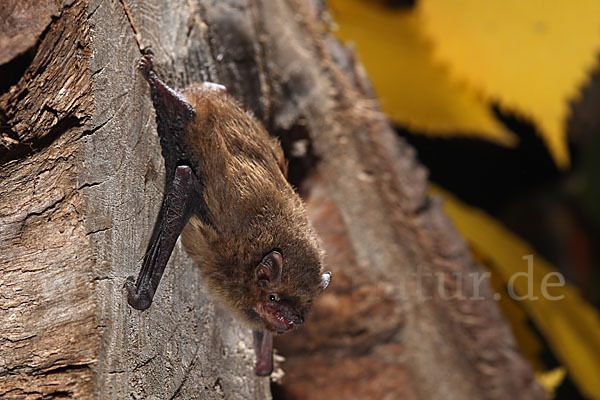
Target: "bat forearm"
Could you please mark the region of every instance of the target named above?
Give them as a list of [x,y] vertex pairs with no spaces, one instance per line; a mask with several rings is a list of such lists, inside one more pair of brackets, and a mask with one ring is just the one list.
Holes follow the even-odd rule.
[[141,310],[147,309],[151,304],[153,298],[178,237],[189,219],[192,200],[196,195],[198,185],[195,177],[190,167],[185,165],[177,167],[173,181],[165,196],[162,207],[157,234],[145,256],[143,265],[135,284],[133,276],[129,276],[125,284],[128,294],[128,302],[133,308]]

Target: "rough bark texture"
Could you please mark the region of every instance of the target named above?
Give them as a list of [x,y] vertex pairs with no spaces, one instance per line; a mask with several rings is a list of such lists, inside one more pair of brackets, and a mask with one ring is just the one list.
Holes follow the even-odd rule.
[[[53,20],[39,31],[32,62],[16,85],[0,96],[1,151],[0,162],[0,397],[7,398],[269,398],[268,380],[252,376],[253,357],[249,333],[205,295],[197,268],[177,245],[152,307],[143,313],[129,308],[121,288],[127,275],[137,274],[162,199],[164,168],[154,122],[154,113],[145,83],[135,71],[140,53],[122,1],[77,0],[54,3]],[[397,139],[375,107],[368,84],[351,54],[322,31],[320,1],[226,0],[126,1],[145,45],[152,48],[158,72],[173,87],[204,80],[220,82],[285,142],[299,184],[307,166],[319,160],[310,178],[302,180],[311,216],[325,243],[335,280],[319,301],[305,329],[278,339],[278,346],[287,359],[280,395],[290,398],[402,398],[406,399],[533,398],[542,396],[529,368],[515,350],[513,340],[486,287],[479,293],[485,300],[443,300],[436,293],[437,280],[418,280],[418,272],[444,273],[446,287],[457,287],[456,273],[476,272],[466,247],[436,202],[426,197],[426,171],[416,163],[413,150]],[[9,43],[6,31],[0,31],[0,44]],[[34,26],[45,26],[40,12]]]
[[[0,398],[70,397],[75,398],[269,398],[268,379],[253,377],[253,356],[250,334],[204,295],[197,268],[177,246],[154,304],[146,313],[130,309],[121,288],[127,275],[137,274],[162,200],[164,170],[148,88],[135,71],[140,54],[121,2],[77,1],[61,10],[42,37],[34,59],[21,81],[1,98],[4,152],[1,172],[0,309]],[[147,37],[154,38],[153,46],[164,67],[165,54],[177,58],[179,67],[185,64],[179,53],[187,50],[188,19],[195,15],[184,2],[174,9],[146,2],[146,9],[132,8]],[[197,67],[184,80],[201,80],[201,69]],[[196,37],[195,51],[206,50],[206,42]],[[200,33],[201,25],[194,25],[192,32]]]

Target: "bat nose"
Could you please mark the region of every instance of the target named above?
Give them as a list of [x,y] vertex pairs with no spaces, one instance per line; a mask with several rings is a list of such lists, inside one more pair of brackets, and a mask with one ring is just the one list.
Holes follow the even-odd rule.
[[299,325],[303,324],[304,320],[301,316],[294,316],[293,320],[292,321],[294,324]]

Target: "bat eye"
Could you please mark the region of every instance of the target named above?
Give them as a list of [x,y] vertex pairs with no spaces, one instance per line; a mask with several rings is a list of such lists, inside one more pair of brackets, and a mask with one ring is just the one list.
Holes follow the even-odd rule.
[[277,294],[271,294],[268,296],[268,300],[271,302],[278,302],[279,300],[279,298]]

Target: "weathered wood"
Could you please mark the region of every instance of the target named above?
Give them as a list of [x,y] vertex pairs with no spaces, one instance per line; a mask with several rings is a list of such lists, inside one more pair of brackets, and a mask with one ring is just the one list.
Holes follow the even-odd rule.
[[27,1],[13,0],[5,0],[0,3],[0,14],[3,18],[0,21],[0,48],[2,51],[0,54],[0,65],[6,63],[34,46],[39,36],[47,27],[50,23],[53,17],[57,17],[64,6],[72,4],[73,0],[31,0]]
[[[153,307],[141,313],[128,307],[122,289],[126,276],[137,274],[162,199],[164,171],[154,120],[154,112],[146,86],[135,70],[140,54],[121,2],[77,1],[61,10],[42,38],[34,60],[19,83],[1,98],[0,107],[6,115],[3,130],[9,149],[3,153],[0,246],[0,398],[70,397],[75,398],[269,398],[268,379],[253,377],[253,354],[250,334],[204,294],[197,269],[178,245],[173,255]],[[189,26],[179,21],[193,20],[194,14],[183,0],[174,9],[157,2],[142,2],[144,9],[131,2],[132,11],[147,37],[154,38],[152,46],[171,84],[201,80],[199,67],[175,83],[164,60],[184,50]],[[181,68],[185,61],[177,57],[176,65]],[[198,39],[197,51],[207,44]]]
[[38,398],[69,393],[75,397],[91,393],[93,386],[93,365],[97,357],[96,347],[99,339],[95,318],[97,303],[94,293],[94,277],[91,269],[94,259],[85,225],[85,212],[82,184],[78,179],[81,163],[77,154],[77,141],[84,133],[83,125],[91,113],[92,103],[86,61],[88,29],[76,29],[86,17],[86,11],[80,6],[65,10],[41,43],[30,68],[17,86],[1,97],[0,106],[10,123],[10,131],[3,127],[3,135],[8,134],[16,145],[2,157],[6,162],[0,170],[0,326],[0,398]]
[[[147,86],[135,70],[140,56],[132,22],[154,54],[157,71],[168,84],[176,87],[203,80],[221,82],[273,132],[278,132],[289,150],[300,138],[318,157],[317,173],[305,182],[311,215],[329,250],[334,276],[332,286],[319,302],[305,329],[282,337],[278,345],[287,355],[288,393],[311,399],[350,395],[427,399],[502,398],[534,398],[542,396],[529,368],[515,350],[512,338],[485,286],[480,293],[486,300],[444,300],[436,296],[434,283],[425,280],[423,290],[433,297],[425,300],[418,294],[417,272],[443,273],[449,288],[457,284],[452,273],[477,271],[465,246],[436,202],[427,198],[426,172],[415,160],[413,150],[398,140],[376,108],[368,83],[350,53],[322,31],[320,1],[225,0],[221,1],[150,0],[62,2],[40,38],[32,63],[18,83],[0,97],[0,118],[3,149],[0,161],[0,398],[70,397],[75,398],[269,398],[268,380],[254,377],[250,334],[205,295],[197,268],[177,245],[151,309],[141,313],[128,307],[122,288],[125,278],[138,272],[164,192],[164,168]],[[354,390],[341,389],[354,381]],[[133,19],[126,18],[125,3]]]

